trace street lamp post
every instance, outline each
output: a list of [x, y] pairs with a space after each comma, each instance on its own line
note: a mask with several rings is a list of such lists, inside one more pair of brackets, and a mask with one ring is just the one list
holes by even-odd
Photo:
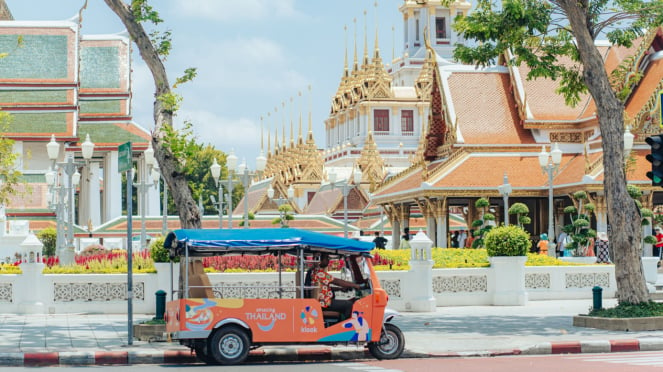
[[[226, 201], [228, 213], [228, 228], [231, 229], [233, 228], [232, 214], [233, 210], [233, 204], [232, 197], [234, 185], [233, 174], [237, 164], [237, 156], [234, 155], [234, 150], [232, 150], [226, 159], [226, 163], [228, 171], [226, 188], [227, 194], [225, 199]], [[222, 219], [223, 211], [222, 207], [223, 199], [223, 191], [222, 182], [220, 178], [221, 174], [221, 167], [214, 158], [212, 166], [209, 167], [213, 178], [218, 188], [219, 198], [218, 206], [217, 206], [219, 213], [219, 228], [222, 228]]]
[[280, 220], [281, 227], [288, 227], [286, 211], [280, 209], [280, 207], [294, 197], [294, 190], [291, 184], [287, 190], [287, 198], [278, 197], [280, 198], [274, 198], [275, 194], [275, 190], [270, 186], [268, 192], [268, 197], [276, 203], [278, 207], [279, 216]]
[[249, 170], [245, 160], [237, 167], [237, 172], [245, 191], [244, 200], [244, 221], [243, 228], [247, 229], [249, 226], [248, 202], [249, 188], [251, 182], [251, 178], [257, 174], [261, 173], [265, 169], [266, 163], [266, 159], [262, 154], [256, 158], [256, 171], [254, 172]]
[[219, 197], [218, 203], [214, 195], [209, 195], [212, 203], [218, 211], [219, 221], [219, 228], [222, 229], [223, 215], [223, 204], [224, 206], [223, 197], [223, 187], [221, 182], [219, 182], [221, 167], [217, 161], [214, 157], [213, 164], [209, 167], [213, 178], [218, 189], [218, 199]]
[[[150, 141], [148, 147], [143, 153], [145, 165], [147, 166], [147, 172], [142, 174], [140, 183], [135, 184], [140, 194], [141, 200], [140, 199], [141, 219], [141, 226], [140, 249], [142, 250], [146, 249], [147, 234], [146, 233], [146, 200], [149, 187], [158, 187], [158, 183], [160, 175], [154, 168], [155, 163], [154, 152]], [[149, 183], [148, 177], [152, 177], [152, 183]], [[134, 178], [136, 174], [134, 170], [133, 174]]]
[[[76, 163], [74, 160], [74, 153], [68, 153], [66, 162], [57, 162], [60, 146], [56, 141], [54, 135], [51, 136], [51, 141], [46, 145], [48, 157], [51, 161], [51, 170], [46, 173], [46, 179], [50, 193], [49, 204], [56, 212], [56, 244], [61, 263], [66, 265], [73, 263], [74, 253], [74, 233], [73, 229], [74, 211], [74, 195], [76, 187], [79, 184], [81, 176], [78, 171], [78, 167], [83, 165], [88, 166], [94, 150], [94, 143], [91, 142], [88, 134], [85, 141], [81, 145], [81, 150], [85, 163]], [[59, 176], [56, 167], [60, 170], [67, 176], [66, 186]], [[66, 232], [62, 230], [66, 227]]]
[[509, 210], [508, 202], [508, 198], [512, 191], [512, 186], [509, 184], [507, 175], [505, 172], [502, 186], [498, 186], [498, 190], [500, 194], [503, 198], [504, 210], [504, 225], [507, 226], [509, 225], [508, 208]]
[[[348, 216], [347, 197], [351, 189], [358, 186], [361, 182], [362, 174], [360, 170], [355, 168], [353, 171], [353, 185], [350, 185], [348, 180], [343, 181], [341, 185], [342, 189], [343, 200], [344, 208], [344, 237], [348, 239]], [[332, 172], [329, 175], [329, 181], [332, 186], [332, 190], [337, 184], [336, 177], [336, 173]]]
[[562, 152], [556, 142], [554, 147], [550, 153], [546, 152], [545, 145], [542, 147], [542, 151], [539, 155], [539, 163], [543, 172], [548, 174], [549, 195], [548, 196], [549, 207], [548, 226], [548, 238], [549, 240], [548, 255], [555, 255], [555, 245], [553, 242], [555, 236], [553, 208], [553, 178], [559, 168], [562, 157]]

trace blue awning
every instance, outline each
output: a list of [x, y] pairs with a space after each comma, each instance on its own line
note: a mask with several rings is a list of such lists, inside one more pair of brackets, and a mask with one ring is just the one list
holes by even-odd
[[[344, 238], [305, 230], [289, 228], [275, 228], [271, 229], [182, 229], [173, 231], [168, 234], [164, 243], [165, 248], [171, 249], [188, 248], [190, 255], [205, 254], [203, 255], [233, 253], [249, 253], [258, 254], [281, 250], [291, 250], [297, 247], [309, 248], [314, 251], [325, 251], [344, 254], [358, 254], [370, 252], [374, 247], [373, 243]], [[180, 250], [177, 255], [184, 254]]]

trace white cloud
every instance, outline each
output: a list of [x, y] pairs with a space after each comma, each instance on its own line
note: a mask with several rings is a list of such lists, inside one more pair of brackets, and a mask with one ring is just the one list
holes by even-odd
[[255, 20], [266, 19], [272, 17], [278, 17], [289, 18], [299, 16], [299, 12], [294, 9], [294, 0], [252, 0], [230, 1], [208, 0], [193, 0], [183, 1], [179, 0], [175, 2], [174, 11], [186, 17], [194, 18], [207, 19], [218, 21], [230, 21], [239, 22], [247, 20]]
[[[217, 149], [229, 153], [233, 148], [240, 161], [245, 157], [255, 157], [256, 149], [260, 149], [260, 141], [261, 135], [259, 122], [244, 118], [229, 118], [221, 116], [214, 112], [206, 110], [190, 110], [182, 109], [175, 118], [175, 126], [181, 128], [182, 122], [189, 121], [193, 123], [194, 133], [199, 143], [212, 145]], [[248, 166], [253, 166], [254, 158], [247, 158]]]
[[183, 87], [187, 93], [187, 99], [190, 99], [189, 92], [193, 94], [205, 92], [206, 96], [216, 96], [225, 97], [230, 100], [237, 99], [254, 99], [260, 96], [270, 96], [282, 94], [285, 98], [294, 91], [300, 90], [308, 84], [306, 77], [294, 69], [293, 57], [289, 56], [281, 45], [271, 40], [260, 38], [236, 38], [231, 40], [209, 41], [199, 41], [196, 46], [185, 46], [184, 56], [197, 56], [181, 62], [197, 67], [198, 75], [196, 79]]

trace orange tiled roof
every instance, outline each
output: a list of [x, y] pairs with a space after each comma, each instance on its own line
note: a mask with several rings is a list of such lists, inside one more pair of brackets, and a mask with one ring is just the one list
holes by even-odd
[[630, 98], [627, 104], [626, 110], [630, 118], [634, 118], [646, 105], [649, 100], [656, 92], [658, 86], [663, 78], [663, 59], [659, 59], [651, 62], [645, 74]]
[[453, 73], [449, 78], [448, 82], [454, 107], [456, 112], [459, 126], [465, 143], [470, 144], [503, 144], [534, 143], [534, 139], [529, 131], [522, 128], [516, 107], [516, 103], [509, 89], [509, 75], [505, 73], [482, 73], [469, 72], [465, 73]]

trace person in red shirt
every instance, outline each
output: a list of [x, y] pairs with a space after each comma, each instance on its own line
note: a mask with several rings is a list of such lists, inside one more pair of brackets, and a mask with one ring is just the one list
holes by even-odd
[[656, 227], [655, 230], [655, 236], [657, 240], [657, 242], [654, 247], [653, 252], [653, 256], [661, 258], [661, 250], [663, 247], [663, 234], [660, 227]]
[[[319, 265], [312, 270], [311, 275], [311, 281], [312, 285], [320, 285], [320, 292], [318, 296], [319, 301], [323, 310], [337, 311], [343, 314], [345, 319], [349, 319], [352, 309], [353, 302], [349, 300], [339, 300], [334, 298], [333, 289], [361, 289], [360, 285], [334, 277], [326, 271], [329, 263], [329, 259], [328, 254], [324, 253], [320, 256]], [[338, 286], [338, 288], [332, 287], [332, 284]]]

